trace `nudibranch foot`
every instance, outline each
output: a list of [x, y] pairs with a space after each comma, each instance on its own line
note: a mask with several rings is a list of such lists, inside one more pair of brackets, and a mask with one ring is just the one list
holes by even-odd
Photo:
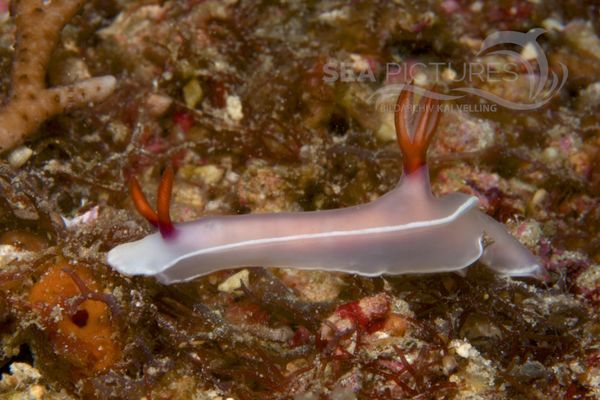
[[[438, 198], [431, 193], [426, 155], [439, 119], [438, 103], [432, 99], [424, 98], [414, 107], [412, 93], [404, 92], [398, 98], [395, 120], [398, 143], [403, 154], [404, 175], [393, 190], [370, 203], [342, 209], [320, 211], [208, 217], [174, 226], [169, 218], [169, 202], [173, 179], [173, 168], [166, 168], [158, 190], [157, 213], [149, 206], [136, 181], [132, 180], [132, 196], [138, 210], [161, 231], [134, 242], [121, 245], [109, 251], [108, 262], [118, 271], [130, 275], [150, 275], [167, 284], [184, 281], [223, 269], [255, 266], [329, 270], [367, 275], [449, 272], [461, 272], [479, 259], [496, 272], [507, 275], [541, 277], [544, 271], [534, 256], [504, 229], [502, 225], [477, 209], [478, 199], [458, 192]], [[492, 244], [483, 248], [484, 234], [492, 238]]]

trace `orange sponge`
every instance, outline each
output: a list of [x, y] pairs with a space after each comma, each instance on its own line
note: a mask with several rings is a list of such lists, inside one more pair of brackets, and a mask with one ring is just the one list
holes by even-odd
[[87, 376], [112, 366], [120, 358], [121, 352], [118, 340], [118, 331], [111, 314], [111, 309], [107, 303], [88, 294], [97, 292], [101, 289], [83, 266], [71, 267], [62, 259], [60, 262], [52, 266], [32, 288], [29, 295], [29, 300], [33, 308], [39, 315], [50, 340], [56, 353]]

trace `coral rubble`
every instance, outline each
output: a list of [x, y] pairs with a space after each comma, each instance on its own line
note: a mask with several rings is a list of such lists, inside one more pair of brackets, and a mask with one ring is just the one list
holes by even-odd
[[103, 100], [113, 92], [116, 84], [115, 78], [111, 76], [85, 79], [69, 85], [50, 88], [46, 88], [46, 74], [50, 58], [63, 28], [83, 4], [83, 0], [62, 0], [46, 3], [41, 0], [17, 0], [13, 2], [16, 24], [16, 38], [15, 53], [12, 70], [11, 96], [9, 101], [0, 112], [0, 153], [8, 150], [20, 144], [40, 126], [45, 120], [64, 111]]
[[[22, 33], [13, 52], [15, 26], [29, 21], [11, 19], [0, 1], [0, 90], [9, 107], [24, 97], [10, 99], [10, 93], [33, 91], [42, 107], [29, 107], [31, 126], [1, 111], [3, 126], [15, 123], [26, 136], [46, 117], [43, 97], [95, 76], [118, 75], [119, 83], [112, 94], [92, 108], [78, 102], [71, 111], [47, 120], [21, 149], [0, 163], [0, 397], [65, 399], [306, 399], [591, 399], [600, 397], [600, 237], [600, 143], [599, 6], [592, 1], [460, 0], [393, 1], [137, 0], [21, 2], [19, 8], [38, 3], [45, 10], [70, 10], [32, 23], [30, 34], [44, 37], [38, 49], [46, 61], [23, 69], [36, 78], [18, 88], [13, 60], [26, 64]], [[564, 87], [537, 110], [477, 109], [485, 102], [473, 97], [447, 102], [439, 123], [439, 135], [430, 152], [432, 190], [437, 196], [456, 191], [478, 196], [482, 210], [501, 223], [544, 262], [552, 277], [547, 283], [498, 277], [476, 263], [465, 275], [447, 274], [366, 278], [347, 274], [250, 268], [218, 272], [191, 282], [166, 287], [150, 279], [121, 277], [106, 265], [106, 252], [117, 245], [143, 237], [153, 229], [135, 210], [126, 190], [129, 176], [137, 176], [144, 193], [154, 196], [163, 167], [176, 166], [171, 213], [176, 223], [209, 215], [329, 209], [364, 203], [390, 191], [402, 173], [402, 158], [394, 142], [392, 114], [368, 99], [394, 81], [386, 80], [385, 63], [416, 66], [416, 82], [438, 86], [443, 94], [460, 85], [461, 63], [482, 63], [500, 68], [511, 66], [510, 57], [477, 55], [487, 34], [500, 30], [526, 32], [540, 26], [548, 31], [537, 40], [554, 72], [564, 63], [570, 73]], [[519, 80], [471, 84], [515, 101], [528, 97], [531, 77], [518, 67]], [[530, 61], [535, 76], [540, 61], [530, 47], [506, 46]], [[326, 82], [325, 65], [345, 66], [344, 80]], [[437, 78], [431, 63], [451, 64]], [[64, 288], [62, 296], [49, 289]]]

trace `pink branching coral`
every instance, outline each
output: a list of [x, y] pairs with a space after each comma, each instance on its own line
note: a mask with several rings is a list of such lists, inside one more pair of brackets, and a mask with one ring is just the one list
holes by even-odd
[[47, 88], [45, 84], [46, 71], [52, 52], [56, 46], [62, 29], [77, 12], [85, 1], [81, 0], [54, 0], [46, 4], [41, 0], [15, 0], [13, 10], [16, 17], [16, 48], [12, 71], [12, 87], [10, 100], [0, 112], [0, 153], [20, 144], [27, 136], [31, 134], [47, 119], [62, 112], [94, 102], [102, 101], [114, 91], [116, 81], [113, 76], [96, 77], [77, 82], [71, 85]]

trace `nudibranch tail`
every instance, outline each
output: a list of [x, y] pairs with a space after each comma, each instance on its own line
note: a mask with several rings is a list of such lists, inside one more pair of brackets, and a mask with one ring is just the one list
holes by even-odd
[[157, 198], [157, 212], [155, 212], [149, 204], [136, 178], [132, 176], [130, 179], [130, 190], [132, 199], [137, 211], [149, 221], [153, 225], [159, 228], [162, 237], [165, 238], [171, 237], [175, 231], [174, 225], [171, 220], [169, 211], [173, 180], [174, 176], [174, 171], [172, 166], [168, 166], [163, 173], [159, 186]]
[[404, 91], [398, 98], [395, 111], [395, 126], [398, 144], [403, 154], [404, 159], [403, 162], [405, 173], [409, 174], [416, 171], [426, 164], [426, 160], [427, 150], [433, 138], [439, 119], [438, 102], [432, 98], [422, 97], [417, 105], [413, 105], [413, 93], [409, 91]]

